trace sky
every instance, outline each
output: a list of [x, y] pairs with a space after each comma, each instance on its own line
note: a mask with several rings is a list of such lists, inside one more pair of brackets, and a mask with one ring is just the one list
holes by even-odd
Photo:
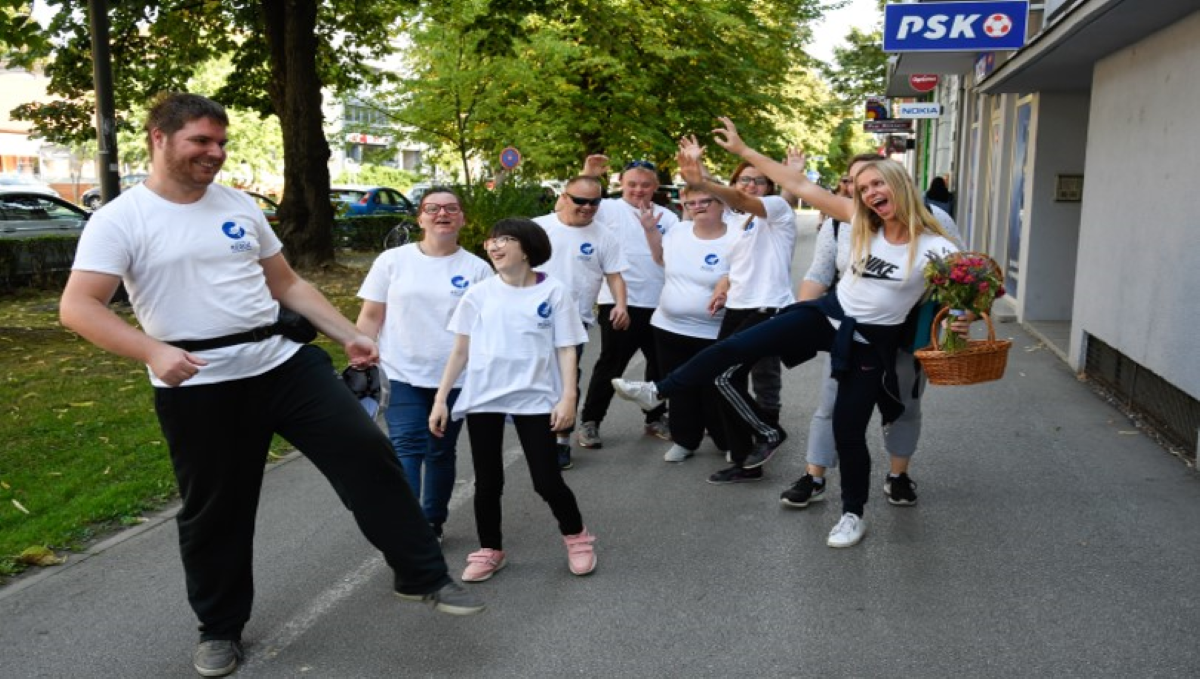
[[809, 52], [812, 56], [823, 61], [832, 62], [834, 47], [840, 45], [852, 26], [862, 29], [869, 29], [878, 21], [879, 17], [876, 0], [851, 0], [844, 8], [830, 13], [814, 28], [814, 42], [810, 45]]

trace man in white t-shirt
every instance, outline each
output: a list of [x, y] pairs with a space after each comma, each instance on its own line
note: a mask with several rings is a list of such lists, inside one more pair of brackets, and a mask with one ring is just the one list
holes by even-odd
[[[533, 219], [546, 231], [552, 246], [551, 258], [537, 269], [565, 284], [572, 294], [585, 328], [589, 328], [596, 323], [595, 305], [602, 286], [606, 284], [613, 297], [613, 305], [608, 311], [607, 320], [615, 331], [624, 331], [630, 326], [626, 298], [626, 285], [621, 273], [630, 269], [621, 246], [611, 231], [594, 221], [602, 200], [602, 187], [598, 179], [588, 176], [579, 176], [568, 181], [553, 213]], [[571, 429], [558, 432], [557, 451], [560, 468], [568, 469], [572, 466], [570, 440]], [[577, 359], [581, 359], [584, 345], [577, 346]]]
[[[309, 457], [331, 482], [365, 534], [395, 571], [395, 591], [404, 599], [427, 602], [443, 612], [464, 615], [483, 611], [483, 604], [449, 578], [439, 545], [407, 484], [389, 442], [337, 376], [328, 354], [275, 323], [282, 303], [344, 347], [352, 365], [363, 367], [378, 362], [378, 348], [289, 266], [281, 253], [282, 245], [249, 195], [213, 183], [225, 160], [228, 118], [222, 106], [196, 94], [170, 94], [159, 98], [150, 109], [145, 127], [151, 158], [150, 178], [95, 213], [83, 235], [60, 305], [62, 323], [106, 351], [146, 363], [155, 393], [155, 407], [168, 445], [182, 500], [177, 520], [189, 601], [201, 624], [193, 665], [203, 677], [232, 674], [243, 657], [241, 633], [250, 615], [253, 595], [252, 558], [256, 511], [269, 444], [278, 432]], [[106, 306], [123, 280], [140, 329], [123, 321]]]
[[[622, 196], [601, 201], [595, 220], [608, 228], [621, 245], [630, 267], [623, 273], [627, 291], [629, 326], [623, 330], [615, 328], [607, 316], [615, 305], [614, 293], [604, 285], [599, 296], [601, 343], [600, 354], [594, 367], [580, 416], [581, 423], [578, 439], [583, 448], [601, 448], [599, 428], [614, 395], [611, 380], [622, 376], [633, 356], [640, 350], [646, 361], [645, 376], [657, 375], [656, 349], [650, 320], [657, 307], [664, 281], [661, 259], [661, 236], [679, 222], [675, 214], [654, 204], [651, 200], [659, 184], [656, 166], [645, 159], [627, 163], [620, 176]], [[664, 405], [645, 413], [645, 432], [669, 441], [669, 430], [665, 421], [666, 409]], [[608, 159], [605, 155], [591, 155], [586, 159], [583, 175], [599, 177], [607, 171]]]

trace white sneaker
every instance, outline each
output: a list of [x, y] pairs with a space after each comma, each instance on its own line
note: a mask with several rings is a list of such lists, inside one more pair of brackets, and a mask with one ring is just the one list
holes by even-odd
[[866, 533], [866, 524], [863, 519], [852, 513], [846, 512], [831, 531], [827, 540], [827, 545], [834, 548], [843, 548], [852, 546], [860, 542]]
[[693, 456], [695, 452], [675, 443], [664, 455], [664, 461], [669, 462], [680, 463]]
[[616, 393], [624, 399], [634, 402], [644, 411], [650, 411], [662, 404], [664, 400], [659, 397], [652, 382], [628, 381], [621, 378], [613, 378], [612, 384]]

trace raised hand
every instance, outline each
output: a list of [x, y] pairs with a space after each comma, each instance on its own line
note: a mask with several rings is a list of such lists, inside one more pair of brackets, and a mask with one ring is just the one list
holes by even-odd
[[718, 119], [723, 126], [713, 130], [714, 137], [714, 141], [723, 148], [731, 153], [740, 156], [748, 147], [741, 138], [736, 127], [730, 118], [722, 116]]
[[787, 153], [784, 164], [789, 167], [797, 170], [803, 173], [806, 165], [806, 156], [803, 150], [797, 147], [788, 146]]
[[701, 183], [704, 179], [703, 168], [700, 159], [703, 152], [703, 147], [699, 145], [694, 136], [690, 138], [686, 137], [681, 138], [677, 155], [677, 160], [682, 178], [689, 184], [696, 185]]
[[598, 177], [608, 172], [609, 159], [606, 155], [600, 154], [593, 154], [586, 157], [583, 170], [584, 175], [589, 176]]

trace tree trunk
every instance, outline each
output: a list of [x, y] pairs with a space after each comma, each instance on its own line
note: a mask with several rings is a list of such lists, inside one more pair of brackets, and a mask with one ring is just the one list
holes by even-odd
[[270, 48], [272, 77], [268, 92], [280, 122], [284, 149], [284, 191], [279, 210], [280, 222], [278, 230], [286, 256], [295, 268], [304, 269], [326, 266], [335, 262], [332, 232], [334, 212], [329, 194], [330, 180], [328, 166], [330, 151], [323, 129], [321, 84], [316, 67], [318, 44], [316, 34], [317, 0], [262, 0], [261, 4], [265, 33]]

